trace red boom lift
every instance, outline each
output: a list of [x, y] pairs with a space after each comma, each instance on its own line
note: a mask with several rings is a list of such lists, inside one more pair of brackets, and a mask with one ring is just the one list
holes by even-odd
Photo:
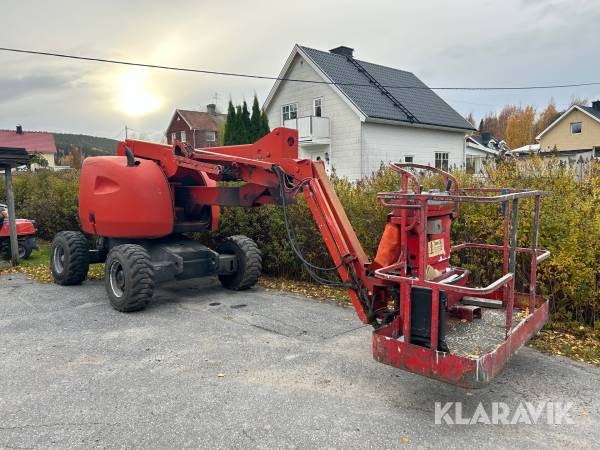
[[[300, 192], [304, 195], [343, 284], [347, 289], [360, 320], [373, 326], [373, 355], [377, 361], [436, 379], [468, 387], [484, 386], [501, 371], [509, 357], [540, 329], [548, 317], [548, 302], [536, 292], [536, 265], [550, 255], [537, 247], [537, 234], [542, 191], [481, 189], [461, 189], [456, 179], [446, 172], [417, 164], [392, 164], [401, 177], [401, 191], [377, 194], [382, 207], [391, 210], [374, 262], [367, 257], [330, 183], [322, 162], [298, 159], [297, 131], [280, 127], [253, 144], [195, 150], [183, 142], [167, 145], [131, 140], [120, 143], [117, 156], [86, 158], [81, 171], [79, 213], [83, 231], [97, 237], [95, 248], [91, 249], [83, 233], [68, 231], [58, 233], [52, 244], [51, 267], [55, 282], [65, 285], [81, 283], [86, 277], [90, 263], [105, 262], [105, 286], [113, 308], [126, 312], [143, 309], [153, 295], [154, 286], [161, 281], [217, 275], [225, 288], [240, 290], [250, 288], [259, 278], [262, 257], [254, 241], [244, 236], [232, 236], [214, 251], [187, 237], [183, 233], [218, 228], [219, 206], [252, 207], [272, 203], [282, 205], [291, 245], [313, 277], [321, 280], [319, 269], [301, 257], [288, 216], [287, 206]], [[504, 211], [504, 245], [466, 243], [450, 244], [450, 228], [460, 202], [497, 203]], [[503, 275], [486, 287], [468, 287], [468, 271], [450, 264], [450, 254], [469, 248], [498, 252], [503, 256]], [[533, 197], [535, 204], [531, 247], [516, 247], [519, 200]], [[515, 271], [518, 252], [529, 255], [531, 266], [528, 293], [515, 292]], [[434, 172], [443, 178], [445, 189], [424, 191], [413, 170]], [[235, 185], [216, 184], [225, 181], [244, 181]]]

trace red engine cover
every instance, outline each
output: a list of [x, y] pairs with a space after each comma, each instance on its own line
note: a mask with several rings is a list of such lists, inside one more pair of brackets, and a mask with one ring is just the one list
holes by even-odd
[[[35, 235], [36, 230], [33, 224], [30, 220], [24, 219], [16, 219], [16, 230], [18, 236], [31, 235]], [[7, 217], [3, 222], [3, 226], [0, 229], [0, 237], [7, 237], [10, 235], [9, 228], [9, 221]]]
[[83, 230], [88, 233], [108, 237], [149, 238], [158, 238], [172, 233], [174, 221], [173, 204], [169, 185], [161, 168], [153, 161], [141, 159], [136, 161], [139, 165], [127, 166], [127, 157], [119, 156], [85, 158], [81, 171], [79, 197], [79, 215]]

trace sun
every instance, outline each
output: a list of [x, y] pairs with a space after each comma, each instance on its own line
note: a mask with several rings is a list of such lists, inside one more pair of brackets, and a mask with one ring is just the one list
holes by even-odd
[[142, 69], [130, 69], [118, 78], [119, 98], [118, 96], [119, 109], [128, 115], [136, 117], [145, 115], [154, 111], [160, 107], [161, 101], [157, 96], [150, 92], [146, 85], [147, 77], [147, 73]]

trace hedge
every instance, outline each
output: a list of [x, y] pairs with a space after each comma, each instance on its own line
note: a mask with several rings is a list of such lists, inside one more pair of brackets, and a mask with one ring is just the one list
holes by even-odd
[[[533, 159], [527, 162], [487, 165], [485, 177], [476, 177], [460, 171], [454, 171], [464, 187], [493, 186], [539, 189], [553, 192], [542, 200], [539, 244], [552, 252], [552, 257], [539, 266], [539, 290], [551, 298], [551, 309], [556, 318], [573, 320], [600, 328], [600, 172], [598, 164], [582, 175], [554, 160]], [[27, 173], [14, 177], [17, 211], [20, 216], [37, 220], [40, 238], [49, 239], [60, 230], [78, 228], [77, 205], [78, 173], [74, 171], [63, 173], [44, 172]], [[289, 246], [281, 207], [272, 205], [253, 209], [237, 208], [223, 208], [219, 233], [212, 236], [204, 235], [197, 238], [214, 241], [233, 234], [244, 234], [254, 238], [264, 254], [264, 272], [269, 275], [304, 280], [309, 277]], [[377, 192], [398, 190], [398, 174], [383, 169], [372, 177], [356, 183], [334, 177], [333, 184], [367, 254], [373, 256], [386, 220], [387, 211], [380, 206], [376, 199]], [[459, 218], [453, 223], [453, 241], [501, 242], [501, 221], [497, 205], [462, 204]], [[301, 197], [297, 203], [290, 206], [290, 215], [298, 237], [299, 245], [306, 257], [315, 264], [326, 266], [332, 264], [305, 202]], [[471, 270], [473, 283], [482, 284], [498, 274], [501, 269], [500, 255], [469, 252], [460, 255], [460, 264]], [[529, 246], [533, 200], [521, 201], [519, 245]], [[518, 263], [518, 283], [524, 284], [528, 270], [528, 261]], [[4, 197], [4, 186], [0, 184], [0, 199]], [[425, 180], [429, 184], [436, 180]]]

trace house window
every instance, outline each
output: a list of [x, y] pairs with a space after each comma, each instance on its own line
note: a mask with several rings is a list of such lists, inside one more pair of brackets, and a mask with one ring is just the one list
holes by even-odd
[[581, 134], [582, 130], [582, 123], [580, 122], [572, 122], [574, 123], [570, 123], [571, 134], [573, 135], [577, 134]]
[[186, 133], [185, 131], [181, 131], [180, 134], [180, 141], [182, 142], [186, 142]]
[[449, 157], [449, 153], [445, 152], [435, 152], [435, 168], [440, 169], [446, 171], [448, 171], [449, 166], [448, 163]]
[[177, 138], [176, 137], [176, 132], [172, 132], [171, 135], [171, 144], [174, 144]]
[[483, 157], [479, 156], [467, 155], [466, 158], [466, 172], [470, 174], [478, 174], [482, 172], [483, 168]]
[[285, 122], [286, 120], [295, 119], [297, 118], [297, 107], [298, 107], [297, 103], [293, 103], [291, 104], [283, 105], [282, 108], [282, 121]]
[[313, 100], [313, 115], [317, 117], [321, 117], [322, 115], [322, 98], [316, 98], [314, 99]]
[[600, 158], [600, 147], [594, 147], [593, 150], [593, 157], [596, 158]]
[[206, 137], [206, 141], [211, 142], [215, 142], [216, 140], [216, 133], [213, 131], [207, 131], [205, 135]]
[[404, 158], [404, 162], [407, 163], [412, 163], [414, 160], [414, 156], [405, 156]]

